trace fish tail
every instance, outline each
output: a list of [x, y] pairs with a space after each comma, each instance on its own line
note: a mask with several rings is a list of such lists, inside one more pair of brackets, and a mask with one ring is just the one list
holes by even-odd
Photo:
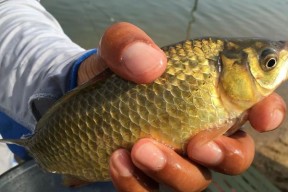
[[28, 145], [28, 139], [0, 139], [0, 143], [13, 144], [19, 145], [25, 147], [29, 146]]

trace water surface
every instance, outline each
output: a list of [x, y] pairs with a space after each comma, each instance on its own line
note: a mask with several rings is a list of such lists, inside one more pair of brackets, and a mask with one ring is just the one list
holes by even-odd
[[[226, 37], [262, 37], [274, 40], [288, 40], [288, 0], [240, 0], [199, 0], [197, 8], [191, 15], [195, 0], [159, 0], [155, 1], [143, 0], [139, 1], [135, 0], [57, 0], [41, 0], [42, 4], [56, 17], [68, 35], [76, 42], [86, 48], [96, 47], [101, 36], [106, 28], [115, 22], [122, 21], [130, 22], [142, 28], [155, 40], [158, 45], [162, 46], [184, 40], [187, 36], [191, 38], [207, 36]], [[194, 22], [189, 25], [194, 18]]]

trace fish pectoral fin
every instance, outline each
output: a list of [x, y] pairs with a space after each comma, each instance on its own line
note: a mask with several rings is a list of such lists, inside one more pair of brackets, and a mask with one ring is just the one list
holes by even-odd
[[234, 125], [228, 129], [224, 135], [229, 136], [233, 134], [237, 131], [242, 128], [243, 125], [247, 122], [248, 118], [248, 112], [247, 111], [243, 112], [239, 117], [237, 117]]
[[64, 186], [72, 188], [82, 187], [82, 186], [90, 184], [91, 182], [80, 179], [74, 176], [66, 175], [62, 175], [62, 181]]
[[[231, 123], [224, 124], [224, 125], [217, 128], [206, 129], [206, 130], [201, 131], [194, 136], [189, 140], [189, 145], [198, 146], [200, 147], [204, 145], [218, 137], [225, 134], [230, 128], [234, 123], [234, 121], [231, 121]], [[185, 146], [185, 150], [186, 152], [186, 148]]]

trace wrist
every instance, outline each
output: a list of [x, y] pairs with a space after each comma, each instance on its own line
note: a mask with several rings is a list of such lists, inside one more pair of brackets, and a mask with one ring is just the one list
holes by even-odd
[[78, 72], [78, 76], [77, 83], [78, 86], [85, 83], [103, 71], [107, 68], [107, 67], [105, 63], [100, 57], [95, 54], [93, 54], [83, 61], [79, 68]]
[[[93, 68], [96, 67], [97, 49], [93, 49], [87, 51], [75, 61], [71, 69], [70, 76], [70, 80], [68, 90], [70, 90], [78, 86], [79, 85], [84, 83], [91, 79], [92, 74], [96, 75], [96, 69], [94, 70]], [[92, 71], [91, 70], [92, 67]]]

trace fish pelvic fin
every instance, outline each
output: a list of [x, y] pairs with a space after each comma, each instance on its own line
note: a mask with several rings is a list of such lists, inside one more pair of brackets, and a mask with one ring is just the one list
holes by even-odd
[[90, 184], [91, 182], [83, 180], [73, 176], [67, 175], [62, 175], [62, 177], [63, 185], [67, 187], [73, 188], [77, 188]]

